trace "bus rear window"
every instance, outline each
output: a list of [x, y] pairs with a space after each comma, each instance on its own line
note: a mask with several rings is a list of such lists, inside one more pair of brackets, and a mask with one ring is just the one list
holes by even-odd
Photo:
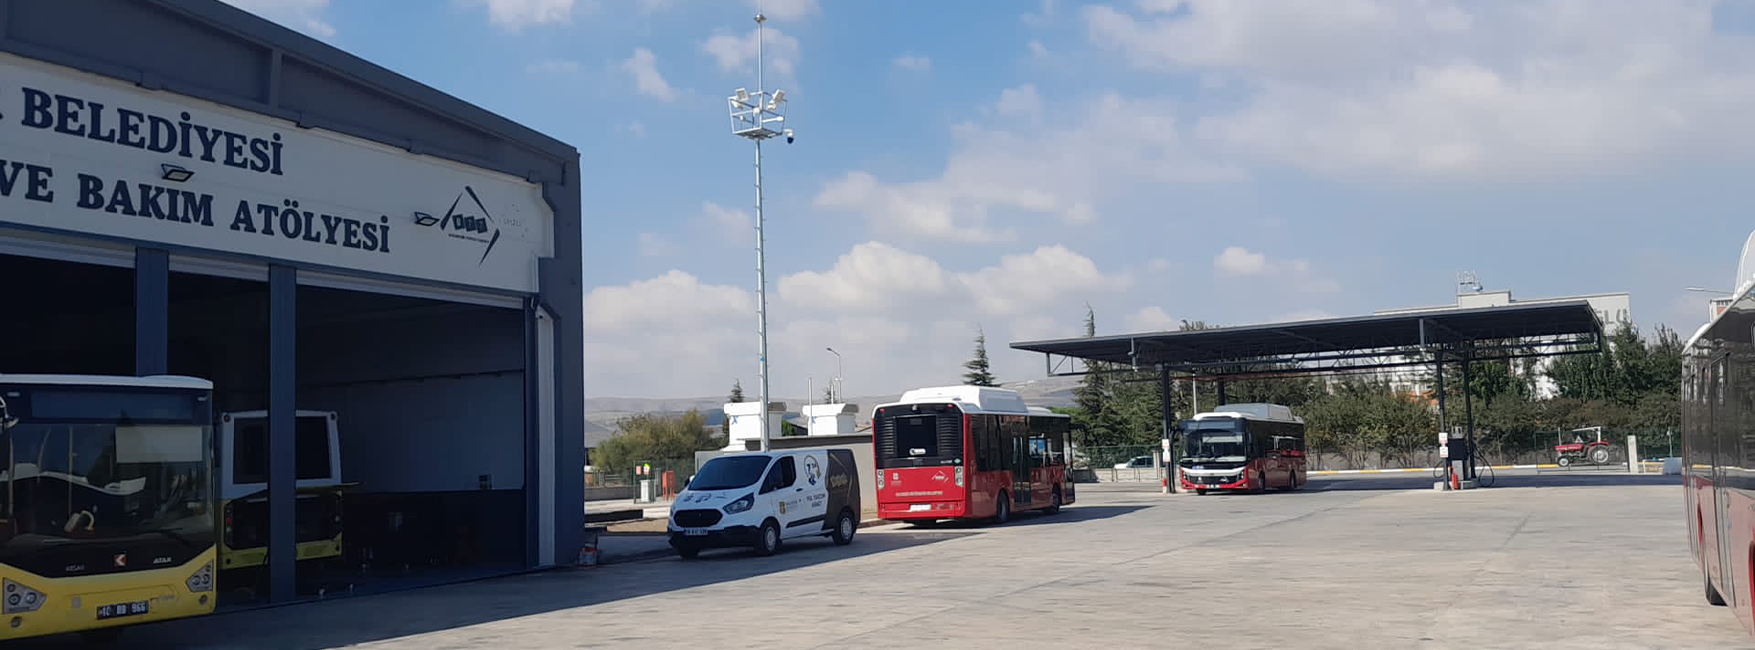
[[894, 421], [895, 441], [894, 458], [930, 458], [939, 456], [936, 415], [898, 416]]

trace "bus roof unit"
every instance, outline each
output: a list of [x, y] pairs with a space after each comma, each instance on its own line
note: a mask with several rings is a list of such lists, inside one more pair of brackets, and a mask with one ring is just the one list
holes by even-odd
[[971, 414], [1008, 414], [1054, 416], [1052, 412], [1038, 412], [1027, 406], [1021, 396], [1014, 390], [1000, 388], [964, 385], [922, 388], [906, 391], [897, 402], [878, 405], [876, 408], [932, 403], [955, 403], [963, 412]]
[[1238, 403], [1218, 406], [1212, 411], [1195, 415], [1194, 419], [1242, 418], [1247, 419], [1303, 423], [1302, 418], [1293, 415], [1288, 407], [1283, 405], [1266, 403]]
[[192, 377], [169, 375], [133, 376], [83, 375], [41, 374], [0, 374], [0, 384], [25, 385], [105, 386], [118, 387], [176, 388], [206, 390], [210, 390], [214, 387], [211, 381]]

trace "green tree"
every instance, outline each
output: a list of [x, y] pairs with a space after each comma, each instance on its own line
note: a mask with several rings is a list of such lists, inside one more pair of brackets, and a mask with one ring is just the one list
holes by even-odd
[[973, 357], [962, 365], [968, 371], [962, 376], [965, 385], [994, 387], [998, 385], [990, 370], [990, 362], [985, 346], [985, 332], [978, 329]]
[[743, 388], [740, 379], [734, 379], [734, 384], [728, 398], [728, 402], [735, 403], [741, 403], [746, 401]]
[[825, 386], [823, 396], [825, 405], [826, 404], [836, 403], [838, 401], [832, 386]]
[[593, 460], [607, 472], [621, 472], [630, 470], [635, 462], [692, 459], [695, 452], [723, 447], [726, 440], [710, 434], [701, 415], [696, 409], [679, 415], [641, 414], [624, 419], [620, 424], [620, 433], [604, 441], [593, 455]]

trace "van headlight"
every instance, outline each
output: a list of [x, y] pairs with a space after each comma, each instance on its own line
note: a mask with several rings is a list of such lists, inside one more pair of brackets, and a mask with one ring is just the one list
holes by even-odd
[[752, 508], [754, 504], [754, 493], [749, 493], [723, 507], [724, 512], [730, 514], [734, 514], [746, 511]]

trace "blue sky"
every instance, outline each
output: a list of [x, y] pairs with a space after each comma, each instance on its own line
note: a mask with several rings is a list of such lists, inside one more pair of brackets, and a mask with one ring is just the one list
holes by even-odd
[[[1041, 377], [1041, 359], [1006, 349], [1007, 341], [1078, 335], [1087, 301], [1105, 334], [1168, 328], [1182, 318], [1234, 324], [1449, 303], [1460, 270], [1522, 298], [1630, 290], [1636, 322], [1690, 331], [1704, 319], [1706, 297], [1683, 286], [1731, 287], [1741, 244], [1755, 227], [1750, 198], [1755, 159], [1755, 13], [1747, 3], [1616, 1], [1477, 3], [1436, 0], [1009, 2], [767, 0], [767, 85], [786, 89], [798, 143], [766, 146], [768, 270], [774, 393], [798, 398], [834, 373], [833, 345], [845, 355], [848, 394], [879, 394], [956, 381], [980, 326], [1002, 381]], [[755, 84], [753, 2], [741, 0], [232, 0], [236, 4], [577, 146], [583, 156], [588, 395], [673, 397], [722, 394], [735, 377], [753, 388], [756, 371], [750, 144], [729, 134], [724, 96]]]

